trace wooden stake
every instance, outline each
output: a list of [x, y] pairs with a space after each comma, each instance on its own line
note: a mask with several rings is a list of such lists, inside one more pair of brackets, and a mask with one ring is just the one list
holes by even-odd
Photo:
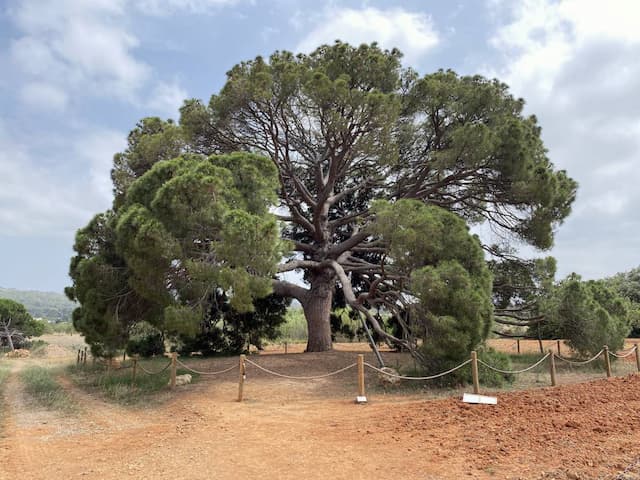
[[471, 355], [471, 364], [472, 370], [473, 386], [473, 390], [474, 394], [479, 394], [480, 390], [479, 381], [478, 369], [477, 352], [472, 350]]
[[556, 374], [555, 361], [555, 357], [554, 353], [551, 348], [550, 350], [549, 348], [549, 358], [550, 362], [549, 364], [550, 368], [551, 384], [552, 386], [556, 386]]
[[609, 354], [609, 349], [607, 345], [603, 346], [604, 350], [605, 362], [607, 378], [609, 378], [612, 376], [610, 359]]
[[517, 346], [517, 354], [520, 354], [521, 353], [520, 344], [520, 339], [518, 339], [516, 340]]
[[287, 354], [288, 352], [288, 342], [285, 342], [284, 345], [284, 353]]
[[80, 362], [81, 360], [81, 349], [78, 349], [77, 358], [77, 366]]
[[132, 384], [136, 385], [135, 384], [137, 372], [137, 363], [139, 358], [139, 354], [135, 354], [132, 359], [133, 364], [132, 369]]
[[561, 353], [561, 344], [560, 340], [557, 340], [556, 342], [557, 344], [557, 348], [558, 354], [560, 357]]
[[176, 385], [176, 381], [177, 361], [177, 352], [172, 352], [171, 355], [170, 379], [170, 389], [174, 389]]
[[243, 397], [243, 386], [245, 378], [246, 378], [245, 361], [246, 356], [244, 355], [240, 355], [239, 362], [239, 382], [238, 397], [237, 401], [242, 403]]
[[366, 397], [365, 390], [364, 366], [364, 354], [358, 354], [357, 364], [358, 370], [358, 396], [362, 397]]
[[637, 343], [635, 343], [635, 349], [636, 349], [635, 353], [636, 361], [637, 371], [640, 372], [640, 359], [639, 344]]
[[[87, 355], [87, 347], [84, 347], [83, 360], [83, 364], [86, 365]], [[94, 359], [94, 365], [95, 363], [95, 357]]]

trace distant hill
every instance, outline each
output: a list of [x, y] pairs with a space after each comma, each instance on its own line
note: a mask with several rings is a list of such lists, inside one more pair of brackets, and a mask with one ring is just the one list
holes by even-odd
[[0, 287], [0, 298], [7, 298], [22, 303], [32, 316], [38, 318], [43, 318], [54, 322], [67, 321], [71, 321], [71, 313], [78, 306], [73, 302], [69, 301], [66, 296], [60, 293], [35, 291], [27, 291], [5, 288]]

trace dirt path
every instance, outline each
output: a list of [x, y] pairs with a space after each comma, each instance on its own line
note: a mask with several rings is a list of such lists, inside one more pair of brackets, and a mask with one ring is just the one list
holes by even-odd
[[115, 406], [78, 389], [66, 379], [61, 382], [83, 409], [72, 417], [27, 406], [15, 371], [4, 390], [9, 412], [0, 443], [0, 478], [57, 479], [98, 478], [107, 480], [129, 478], [152, 480], [266, 478], [291, 479], [464, 479], [640, 479], [640, 375], [576, 385], [500, 394], [498, 406], [468, 406], [455, 398], [431, 401], [409, 400], [405, 397], [373, 395], [367, 405], [354, 405], [352, 397], [320, 398], [328, 386], [323, 380], [299, 384], [267, 377], [250, 377], [245, 385], [246, 401], [240, 404], [234, 401], [237, 391], [234, 375], [183, 387], [166, 404], [137, 409]]

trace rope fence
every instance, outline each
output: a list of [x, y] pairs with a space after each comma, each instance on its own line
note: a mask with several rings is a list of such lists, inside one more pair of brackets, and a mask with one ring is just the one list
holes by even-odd
[[314, 376], [292, 376], [276, 372], [272, 370], [266, 368], [250, 360], [246, 359], [245, 358], [245, 362], [255, 367], [264, 372], [278, 377], [283, 378], [294, 380], [310, 380], [326, 378], [332, 376], [336, 375], [357, 366], [357, 363], [353, 363], [347, 366], [332, 372], [327, 373]]
[[472, 360], [470, 359], [465, 361], [453, 368], [441, 373], [429, 376], [416, 377], [412, 376], [405, 376], [394, 374], [381, 368], [375, 367], [375, 366], [365, 362], [364, 365], [377, 372], [388, 377], [406, 380], [416, 380], [423, 381], [430, 380], [443, 377], [456, 371], [472, 362]]
[[219, 375], [235, 370], [239, 366], [234, 364], [230, 367], [226, 369], [218, 371], [210, 371], [206, 372], [197, 370], [190, 367], [181, 361], [177, 359], [177, 363], [183, 368], [199, 375]]
[[145, 373], [149, 375], [158, 375], [164, 372], [170, 367], [172, 363], [170, 362], [169, 362], [160, 370], [154, 372], [147, 369], [140, 363], [138, 365], [139, 368]]
[[[441, 378], [451, 374], [470, 364], [473, 383], [473, 393], [478, 394], [480, 390], [480, 383], [478, 370], [479, 366], [504, 375], [516, 375], [525, 373], [533, 370], [548, 361], [551, 385], [556, 386], [556, 372], [555, 359], [574, 367], [586, 366], [603, 356], [607, 378], [612, 376], [610, 356], [621, 360], [635, 354], [636, 371], [640, 372], [640, 349], [637, 343], [630, 348], [617, 353], [610, 351], [606, 345], [594, 356], [585, 360], [574, 360], [562, 356], [551, 349], [543, 356], [532, 364], [520, 369], [511, 370], [501, 369], [478, 358], [477, 351], [471, 351], [470, 358], [447, 370], [433, 375], [423, 376], [413, 376], [401, 375], [391, 368], [386, 367], [380, 368], [364, 361], [364, 354], [358, 354], [356, 362], [333, 371], [316, 375], [307, 375], [303, 376], [291, 375], [273, 370], [246, 358], [246, 355], [240, 355], [239, 363], [224, 369], [215, 371], [204, 371], [194, 368], [179, 360], [176, 352], [168, 353], [169, 361], [161, 370], [153, 371], [145, 368], [137, 354], [131, 358], [133, 364], [114, 369], [112, 362], [100, 362], [107, 366], [107, 370], [122, 370], [132, 368], [132, 381], [134, 385], [138, 369], [148, 375], [158, 375], [170, 369], [170, 377], [169, 386], [173, 389], [176, 385], [176, 373], [178, 365], [185, 370], [200, 375], [216, 376], [239, 370], [239, 376], [238, 401], [242, 401], [244, 384], [247, 372], [247, 365], [269, 375], [290, 380], [302, 381], [323, 379], [337, 375], [357, 367], [358, 379], [358, 394], [356, 398], [358, 403], [366, 402], [365, 389], [365, 367], [379, 374], [383, 378], [412, 381], [426, 381]], [[86, 361], [86, 349], [78, 351], [77, 363], [85, 365]]]
[[530, 366], [523, 369], [517, 370], [504, 370], [490, 365], [481, 360], [478, 360], [478, 363], [496, 372], [503, 374], [520, 374], [532, 370], [544, 362], [549, 356], [554, 355], [552, 352], [549, 352], [538, 361]]

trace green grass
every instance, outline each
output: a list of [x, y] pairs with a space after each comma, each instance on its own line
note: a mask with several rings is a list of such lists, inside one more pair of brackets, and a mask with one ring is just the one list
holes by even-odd
[[[123, 368], [116, 370], [106, 371], [105, 367], [100, 365], [93, 366], [89, 365], [83, 366], [74, 365], [68, 368], [72, 379], [77, 385], [85, 390], [98, 393], [106, 399], [125, 405], [138, 405], [160, 399], [168, 390], [168, 386], [170, 375], [169, 368], [153, 376], [145, 373], [138, 367], [135, 383], [132, 382], [132, 368]], [[165, 358], [157, 358], [141, 361], [142, 366], [149, 371], [157, 372], [166, 366], [169, 360]], [[192, 374], [192, 382], [196, 381], [200, 375], [178, 368], [177, 375], [188, 373]], [[131, 365], [128, 361], [123, 367], [128, 367]]]
[[279, 327], [280, 334], [277, 339], [277, 341], [284, 342], [284, 341], [293, 343], [296, 342], [306, 342], [308, 334], [307, 329], [307, 323], [302, 308], [288, 308], [286, 315], [286, 320], [284, 324]]
[[55, 379], [50, 369], [34, 366], [25, 369], [20, 373], [20, 377], [24, 385], [25, 392], [39, 404], [48, 408], [69, 412], [75, 411], [78, 407], [68, 394]]

